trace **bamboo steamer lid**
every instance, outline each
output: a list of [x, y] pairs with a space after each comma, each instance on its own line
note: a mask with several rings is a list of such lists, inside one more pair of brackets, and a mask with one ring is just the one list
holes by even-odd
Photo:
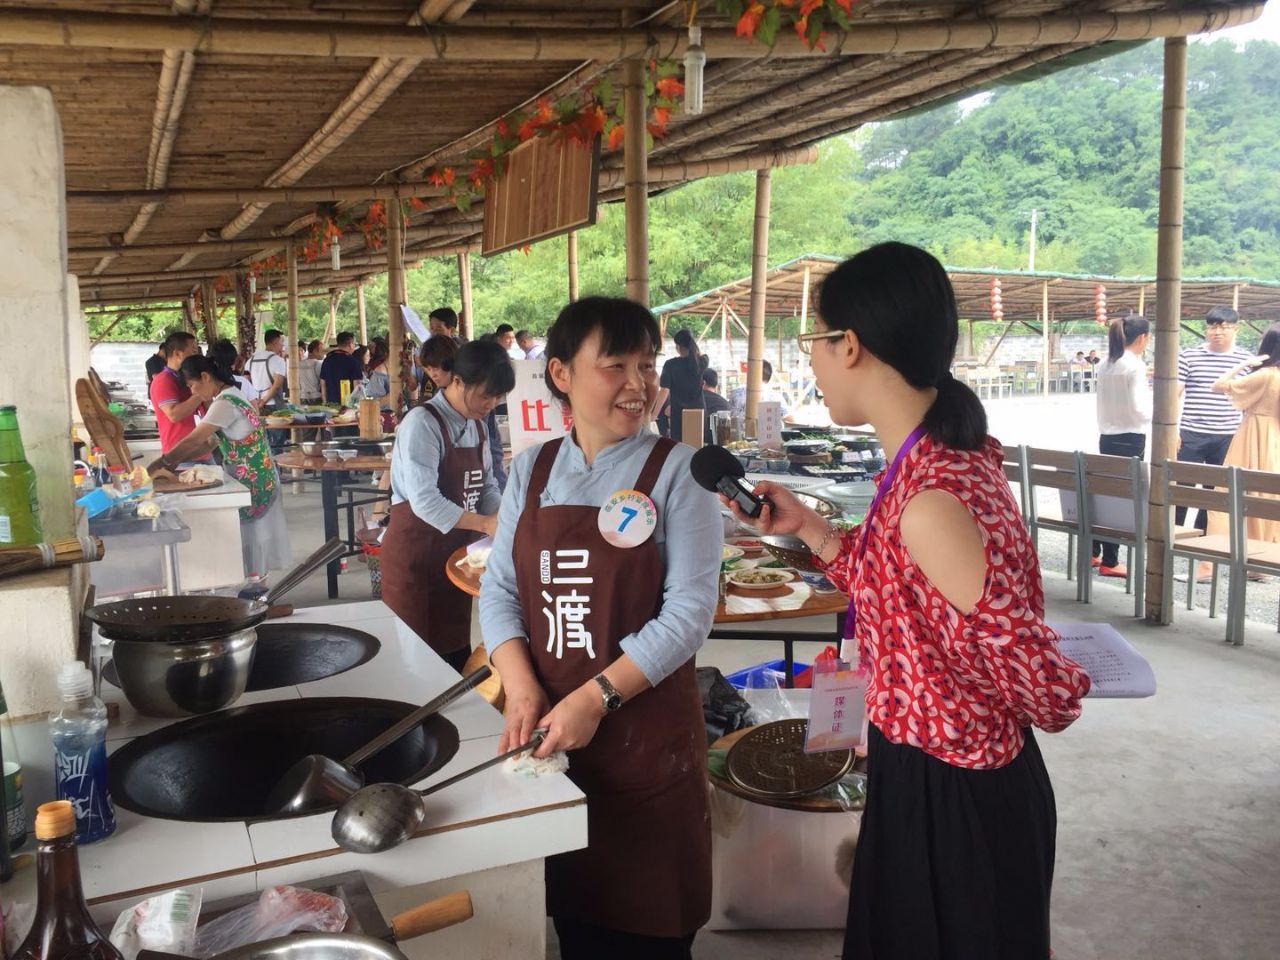
[[34, 828], [36, 838], [42, 840], [56, 839], [75, 833], [76, 825], [74, 810], [70, 801], [62, 800], [41, 804], [37, 809]]

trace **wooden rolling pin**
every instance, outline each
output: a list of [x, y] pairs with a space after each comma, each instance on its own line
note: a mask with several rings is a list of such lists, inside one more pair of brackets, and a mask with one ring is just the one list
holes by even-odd
[[7, 577], [44, 569], [100, 560], [104, 554], [104, 546], [101, 538], [90, 536], [81, 538], [72, 538], [26, 546], [0, 548], [0, 578]]

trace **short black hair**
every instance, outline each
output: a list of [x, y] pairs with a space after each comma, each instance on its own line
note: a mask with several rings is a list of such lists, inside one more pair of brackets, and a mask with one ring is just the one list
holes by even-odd
[[268, 329], [264, 335], [264, 344], [270, 344], [280, 339], [284, 335], [281, 331], [274, 329]]
[[160, 346], [160, 354], [167, 359], [179, 350], [183, 349], [196, 339], [195, 335], [185, 331], [175, 331], [167, 336]]
[[514, 329], [512, 325], [505, 323], [498, 326], [494, 332], [495, 336], [501, 336], [506, 333], [510, 332], [514, 333]]
[[466, 387], [482, 389], [489, 397], [500, 397], [510, 392], [515, 383], [515, 374], [509, 357], [501, 345], [491, 340], [476, 340], [461, 345], [456, 352], [441, 364], [442, 368], [459, 378]]
[[1239, 315], [1236, 310], [1224, 305], [1218, 305], [1210, 309], [1207, 313], [1205, 319], [1206, 325], [1238, 324], [1239, 319]]
[[[598, 296], [582, 298], [564, 307], [547, 333], [544, 353], [548, 360], [557, 359], [566, 364], [570, 363], [593, 332], [600, 330], [602, 353], [607, 356], [618, 356], [643, 351], [656, 356], [661, 343], [661, 336], [657, 322], [646, 307], [629, 299]], [[557, 399], [564, 401], [568, 399], [547, 376], [546, 386]]]
[[712, 388], [718, 387], [719, 378], [715, 370], [708, 367], [703, 369], [701, 375], [701, 379], [703, 384]]
[[428, 315], [428, 319], [434, 319], [438, 320], [451, 330], [457, 328], [459, 322], [457, 313], [451, 307], [442, 307], [432, 310]]
[[456, 341], [450, 335], [437, 335], [427, 339], [421, 348], [419, 354], [419, 364], [424, 367], [430, 366], [448, 369], [445, 362], [454, 357], [458, 351], [459, 347]]
[[773, 367], [769, 360], [765, 359], [762, 359], [762, 382], [770, 382], [773, 374]]
[[318, 339], [312, 339], [307, 345], [307, 352], [309, 353], [322, 345], [322, 341]]
[[515, 337], [517, 342], [526, 339], [532, 339], [532, 334], [526, 329], [517, 330]]
[[207, 373], [226, 386], [235, 386], [236, 382], [230, 364], [220, 357], [212, 356], [208, 357], [197, 354], [185, 358], [180, 368], [180, 372], [185, 384], [199, 379], [202, 374]]
[[340, 347], [355, 341], [355, 334], [349, 331], [345, 331], [338, 334], [336, 338], [336, 344]]

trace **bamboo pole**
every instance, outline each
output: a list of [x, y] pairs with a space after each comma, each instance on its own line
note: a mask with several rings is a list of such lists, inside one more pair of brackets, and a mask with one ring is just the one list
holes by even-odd
[[1239, 298], [1240, 284], [1234, 284], [1232, 288], [1232, 309], [1238, 312], [1239, 308]]
[[806, 264], [803, 273], [801, 302], [799, 324], [799, 333], [803, 335], [806, 331], [806, 325], [809, 309], [811, 278], [811, 270], [810, 266]]
[[474, 337], [476, 327], [473, 315], [474, 308], [472, 290], [470, 256], [468, 252], [460, 252], [457, 257], [457, 266], [459, 278], [461, 316], [459, 320], [459, 332], [464, 339], [469, 340]]
[[1140, 315], [1145, 315], [1146, 283], [1139, 286], [1139, 294], [1137, 312]]
[[400, 308], [404, 301], [404, 232], [400, 201], [397, 197], [388, 207], [387, 265], [388, 269], [388, 316], [387, 339], [389, 358], [387, 365], [389, 377], [389, 397], [393, 410], [398, 411], [401, 397], [401, 367], [400, 360], [404, 339], [404, 319]]
[[648, 244], [647, 134], [646, 125], [647, 103], [645, 91], [645, 66], [643, 60], [633, 59], [625, 62], [623, 95], [624, 121], [626, 296], [647, 307], [649, 303]]
[[[1181, 312], [1181, 283], [1183, 226], [1184, 153], [1186, 124], [1187, 49], [1185, 36], [1165, 40], [1156, 291], [1157, 305], [1151, 459], [1153, 466], [1176, 458], [1178, 420], [1177, 369]], [[1146, 621], [1170, 623], [1171, 611], [1165, 612], [1163, 575], [1166, 522], [1163, 488], [1154, 481], [1149, 486], [1146, 576]]]
[[[232, 188], [164, 188], [133, 190], [113, 190], [67, 189], [67, 201], [80, 203], [151, 202], [178, 205], [217, 205], [263, 203], [308, 204], [338, 202], [363, 202], [389, 199], [395, 195], [397, 186], [384, 184], [343, 184], [327, 186]], [[403, 195], [422, 198], [447, 196], [446, 188], [421, 182], [398, 185]]]
[[[179, 50], [226, 55], [375, 59], [393, 57], [449, 62], [494, 61], [518, 62], [612, 60], [656, 56], [681, 57], [687, 44], [686, 29], [648, 24], [632, 29], [598, 30], [571, 27], [543, 31], [518, 28], [439, 26], [427, 31], [415, 26], [385, 26], [344, 21], [278, 20], [19, 9], [0, 10], [0, 33], [7, 46], [33, 45], [74, 49], [97, 48], [152, 51]], [[1261, 1], [1166, 11], [1116, 12], [962, 19], [915, 19], [904, 22], [861, 21], [838, 41], [834, 54], [902, 54], [950, 50], [1027, 47], [1183, 36], [1236, 26], [1259, 18], [1264, 7]], [[759, 59], [766, 50], [737, 36], [732, 28], [703, 29], [702, 43], [709, 59]], [[771, 57], [816, 59], [830, 54], [810, 49], [801, 38], [785, 30], [768, 52]]]
[[212, 280], [204, 280], [201, 284], [201, 298], [202, 316], [206, 345], [211, 347], [218, 339], [216, 304], [216, 295]]
[[577, 231], [570, 231], [567, 235], [567, 256], [568, 290], [569, 302], [576, 302], [579, 297], [578, 255]]
[[1042, 389], [1042, 395], [1048, 398], [1050, 391], [1051, 352], [1051, 324], [1049, 306], [1049, 281], [1045, 280], [1042, 284], [1042, 300], [1040, 317], [1042, 328], [1042, 362], [1043, 366]]
[[756, 175], [756, 185], [748, 346], [748, 373], [746, 397], [746, 420], [757, 421], [759, 401], [763, 383], [764, 327], [767, 298], [768, 242], [771, 189], [771, 174], [769, 170], [759, 170]]
[[[356, 284], [356, 300], [358, 319], [359, 337], [362, 344], [368, 342], [368, 330], [364, 282], [362, 281]], [[327, 346], [330, 341], [325, 341]]]
[[[189, 296], [183, 299], [182, 304], [182, 322], [183, 330], [194, 335], [196, 332], [196, 327], [194, 305], [193, 299]], [[82, 290], [82, 296], [86, 293]]]
[[287, 363], [287, 381], [290, 397], [300, 401], [299, 362], [295, 347], [299, 337], [298, 322], [298, 293], [297, 245], [291, 240], [286, 247], [287, 317], [287, 336], [290, 347]]
[[[328, 304], [328, 317], [323, 339], [328, 343], [332, 342], [336, 339], [337, 307], [339, 295], [337, 288], [331, 288], [329, 291]], [[362, 339], [361, 344], [368, 342]]]

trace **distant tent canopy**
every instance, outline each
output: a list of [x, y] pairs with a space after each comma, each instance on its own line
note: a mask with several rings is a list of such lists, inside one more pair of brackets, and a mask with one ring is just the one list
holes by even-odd
[[[1056, 322], [1095, 321], [1098, 286], [1104, 287], [1108, 316], [1122, 316], [1133, 310], [1154, 319], [1156, 315], [1155, 277], [1112, 277], [1059, 273], [946, 267], [956, 293], [960, 318], [975, 321], [994, 320], [991, 304], [992, 281], [999, 280], [1005, 321], [1036, 320], [1042, 308], [1044, 283], [1049, 283], [1050, 312]], [[1195, 278], [1182, 281], [1182, 315], [1185, 322], [1196, 323], [1214, 305], [1234, 305], [1244, 321], [1259, 325], [1280, 321], [1280, 281], [1264, 281], [1247, 278]], [[810, 313], [814, 313], [819, 282], [841, 262], [841, 258], [809, 253], [772, 268], [767, 275], [768, 285], [766, 315], [771, 318], [798, 316], [803, 304], [806, 269], [811, 287], [809, 295]], [[714, 316], [724, 302], [740, 313], [747, 309], [751, 285], [750, 276], [653, 308], [658, 316]]]

